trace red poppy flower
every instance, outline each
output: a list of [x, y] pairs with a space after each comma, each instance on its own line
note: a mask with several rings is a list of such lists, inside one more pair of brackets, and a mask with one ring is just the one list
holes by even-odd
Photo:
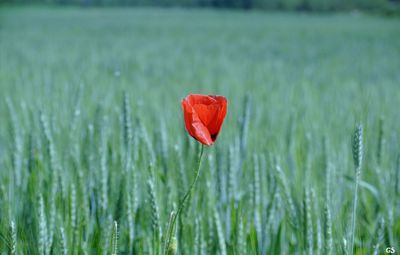
[[182, 109], [183, 109], [185, 125], [186, 129], [190, 135], [201, 143], [207, 145], [212, 145], [215, 141], [219, 133], [227, 111], [227, 99], [223, 96], [219, 96], [195, 94], [190, 94], [181, 101]]

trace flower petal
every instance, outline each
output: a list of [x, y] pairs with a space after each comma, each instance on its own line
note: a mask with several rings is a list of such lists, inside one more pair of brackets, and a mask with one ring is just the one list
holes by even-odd
[[186, 129], [191, 136], [200, 142], [206, 145], [212, 145], [215, 141], [219, 133], [227, 111], [227, 101], [225, 97], [221, 96], [204, 95], [196, 94], [190, 94], [181, 102], [184, 115], [185, 125]]
[[213, 143], [209, 132], [207, 128], [202, 122], [197, 113], [189, 102], [189, 101], [185, 99], [181, 102], [184, 114], [185, 125], [186, 129], [191, 136], [200, 142], [206, 145], [212, 145]]
[[225, 117], [227, 112], [227, 101], [225, 97], [219, 96], [217, 100], [218, 100], [218, 112], [216, 116], [213, 120], [213, 121], [208, 124], [208, 126], [207, 126], [210, 133], [210, 135], [213, 141], [215, 141], [219, 133], [223, 123]]

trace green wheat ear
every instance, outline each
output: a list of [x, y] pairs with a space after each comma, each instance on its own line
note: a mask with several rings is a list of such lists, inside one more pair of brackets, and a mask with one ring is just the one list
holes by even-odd
[[170, 255], [175, 255], [177, 251], [177, 240], [175, 236], [174, 235], [171, 239], [170, 244], [168, 246], [167, 254]]
[[[167, 226], [166, 235], [165, 234], [166, 237], [164, 241], [164, 254], [171, 255], [175, 254], [177, 251], [177, 243], [175, 235], [175, 227], [173, 221], [176, 214], [173, 210], [170, 215], [169, 221]], [[170, 240], [167, 239], [170, 238]]]
[[359, 169], [361, 167], [363, 156], [363, 126], [360, 124], [358, 124], [355, 129], [353, 137], [353, 156], [354, 162], [356, 169]]
[[62, 255], [66, 255], [68, 254], [68, 250], [67, 239], [64, 228], [62, 227], [60, 227], [60, 250]]
[[117, 221], [114, 221], [113, 225], [112, 236], [112, 255], [117, 255], [118, 253], [118, 225]]

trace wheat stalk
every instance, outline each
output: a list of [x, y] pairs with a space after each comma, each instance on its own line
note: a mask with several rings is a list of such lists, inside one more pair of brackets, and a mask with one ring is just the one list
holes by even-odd
[[384, 217], [381, 217], [378, 223], [377, 236], [376, 244], [374, 246], [374, 250], [373, 255], [378, 255], [380, 250], [380, 247], [384, 239], [384, 235], [385, 227]]
[[12, 255], [16, 255], [17, 253], [17, 234], [16, 225], [14, 221], [12, 219], [10, 222], [10, 242], [11, 240], [10, 249], [10, 254]]
[[349, 253], [352, 254], [354, 253], [355, 232], [356, 224], [356, 218], [358, 198], [358, 190], [361, 174], [361, 170], [363, 155], [363, 128], [361, 124], [358, 124], [354, 132], [353, 141], [353, 155], [354, 163], [356, 170], [355, 188], [354, 195], [353, 208], [351, 221], [350, 236], [350, 240]]
[[226, 244], [224, 235], [223, 230], [222, 224], [217, 209], [215, 209], [214, 212], [214, 217], [215, 223], [217, 230], [218, 240], [220, 255], [227, 255]]

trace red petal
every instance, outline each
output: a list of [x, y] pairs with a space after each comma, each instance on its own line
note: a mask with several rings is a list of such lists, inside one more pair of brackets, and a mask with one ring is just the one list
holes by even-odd
[[186, 99], [183, 99], [181, 105], [182, 103], [182, 107], [184, 114], [185, 125], [186, 129], [191, 136], [200, 142], [206, 145], [212, 145], [213, 143], [209, 132], [205, 125], [202, 122], [197, 113], [194, 109], [190, 103], [190, 101]]
[[217, 96], [216, 99], [218, 101], [217, 106], [218, 104], [218, 111], [216, 116], [213, 120], [213, 121], [208, 124], [208, 129], [210, 133], [212, 140], [215, 141], [219, 133], [223, 123], [224, 119], [226, 115], [227, 109], [227, 101], [225, 97], [221, 96]]
[[207, 105], [213, 104], [217, 102], [217, 100], [212, 96], [197, 94], [192, 94], [188, 96], [187, 99], [192, 106], [196, 104], [200, 104]]
[[201, 104], [197, 104], [193, 105], [193, 107], [194, 110], [198, 115], [203, 124], [207, 127], [208, 127], [210, 123], [213, 123], [218, 116], [219, 110], [219, 106], [216, 104], [207, 105]]

